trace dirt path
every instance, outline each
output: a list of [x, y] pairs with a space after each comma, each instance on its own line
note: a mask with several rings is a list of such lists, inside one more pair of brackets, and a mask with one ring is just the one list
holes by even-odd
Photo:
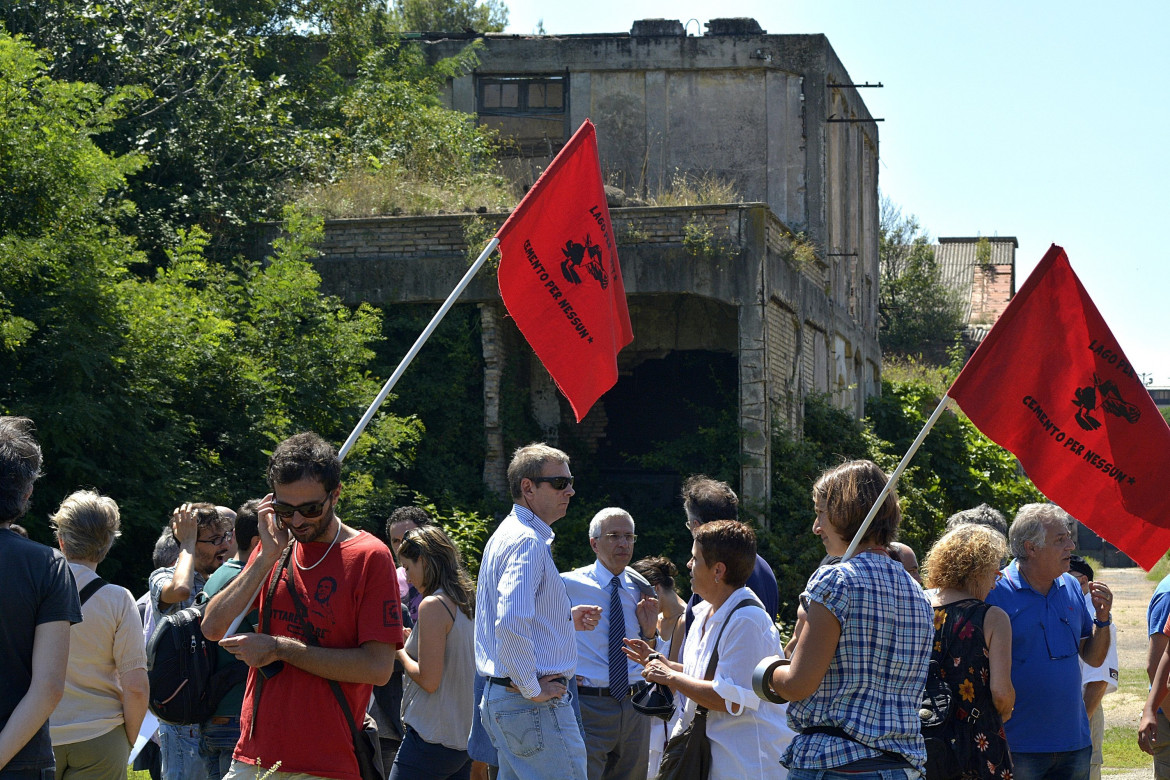
[[[1146, 621], [1146, 610], [1155, 586], [1140, 568], [1107, 568], [1097, 572], [1095, 577], [1109, 585], [1114, 595], [1113, 617], [1118, 629], [1119, 689], [1102, 700], [1106, 719], [1106, 728], [1119, 727], [1131, 730], [1135, 736], [1147, 687], [1147, 680], [1145, 672], [1148, 641]], [[1151, 765], [1141, 769], [1110, 769], [1108, 763], [1103, 768], [1103, 775], [1118, 780], [1147, 780], [1152, 776]]]

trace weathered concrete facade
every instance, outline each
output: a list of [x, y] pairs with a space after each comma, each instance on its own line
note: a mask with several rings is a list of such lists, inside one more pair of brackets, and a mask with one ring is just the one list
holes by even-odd
[[[845, 68], [823, 35], [768, 35], [751, 19], [712, 20], [705, 36], [688, 36], [677, 20], [642, 20], [628, 33], [562, 36], [426, 36], [425, 49], [432, 60], [454, 55], [473, 37], [483, 41], [479, 67], [447, 84], [448, 106], [477, 116], [511, 142], [511, 173], [530, 183], [587, 117], [597, 126], [601, 165], [609, 183], [645, 200], [667, 189], [674, 176], [714, 177], [730, 183], [746, 205], [672, 209], [620, 208], [613, 213], [636, 339], [618, 359], [623, 378], [644, 361], [676, 351], [703, 350], [736, 355], [742, 459], [741, 490], [748, 506], [762, 506], [770, 494], [770, 430], [776, 422], [799, 430], [804, 396], [811, 392], [829, 393], [837, 404], [861, 416], [866, 396], [878, 392], [881, 360], [877, 336], [878, 264], [878, 129]], [[399, 278], [389, 300], [440, 300], [459, 274], [375, 260], [366, 244], [361, 269], [342, 273], [348, 279], [368, 278], [372, 261]], [[530, 392], [534, 412], [554, 435], [561, 411], [548, 376], [534, 371]], [[470, 294], [484, 303], [485, 355], [499, 353], [486, 334], [498, 334], [504, 320], [494, 289], [484, 290], [481, 279]], [[491, 381], [484, 400], [489, 442], [485, 479], [497, 483], [505, 455], [495, 444]], [[605, 397], [579, 426], [589, 438], [606, 437]], [[694, 251], [697, 226], [716, 235], [714, 251]], [[384, 281], [346, 298], [376, 301]], [[805, 241], [805, 253], [792, 253], [794, 234]], [[332, 249], [325, 264], [343, 263]]]
[[[734, 355], [741, 431], [741, 490], [747, 507], [758, 508], [769, 498], [772, 425], [798, 425], [802, 398], [810, 392], [829, 393], [839, 405], [861, 415], [865, 397], [876, 392], [880, 369], [876, 336], [851, 317], [846, 291], [835, 293], [827, 264], [816, 260], [797, 261], [788, 230], [765, 203], [660, 208], [638, 207], [612, 210], [635, 338], [618, 358], [623, 377], [648, 360], [679, 351], [702, 350]], [[325, 290], [352, 304], [366, 301], [378, 304], [441, 302], [466, 270], [470, 250], [464, 238], [464, 216], [442, 216], [328, 221], [322, 257], [315, 262]], [[501, 368], [506, 359], [502, 345], [520, 343], [500, 301], [494, 275], [484, 270], [459, 300], [479, 304], [485, 369], [484, 420], [486, 432], [485, 482], [503, 493], [506, 459], [499, 412]], [[546, 372], [534, 366], [528, 387], [534, 415], [554, 442], [567, 411]], [[594, 448], [606, 438], [608, 399], [604, 396], [578, 427]], [[688, 239], [697, 226], [711, 239], [702, 245]], [[501, 223], [505, 215], [489, 215], [489, 221]]]
[[[537, 167], [544, 165], [587, 117], [596, 124], [602, 168], [611, 183], [643, 198], [665, 188], [676, 174], [712, 175], [732, 183], [744, 202], [766, 202], [784, 225], [809, 237], [830, 265], [830, 275], [843, 282], [853, 264], [861, 267], [860, 275], [876, 281], [878, 206], [877, 188], [878, 128], [844, 67], [824, 35], [768, 35], [751, 19], [712, 20], [705, 36], [687, 36], [680, 21], [645, 20], [635, 23], [631, 33], [557, 36], [484, 35], [480, 66], [449, 84], [447, 96], [451, 108], [479, 115], [480, 121], [498, 128], [505, 138], [520, 137], [516, 152]], [[432, 60], [452, 56], [468, 43], [465, 37], [431, 40], [425, 45]], [[871, 283], [874, 302], [877, 281]]]
[[[824, 35], [767, 35], [753, 20], [712, 20], [704, 37], [686, 36], [678, 20], [644, 20], [629, 33], [549, 37], [484, 35], [479, 67], [447, 84], [447, 103], [498, 129], [512, 151], [507, 163], [515, 176], [530, 183], [587, 117], [596, 124], [601, 162], [609, 183], [645, 200], [665, 190], [675, 176], [713, 176], [731, 183], [742, 203], [696, 206], [615, 208], [612, 213], [635, 339], [620, 355], [618, 386], [599, 401], [572, 434], [593, 449], [605, 448], [629, 426], [661, 415], [639, 383], [639, 372], [681, 355], [708, 355], [735, 390], [740, 431], [740, 491], [745, 509], [758, 514], [770, 497], [773, 425], [800, 429], [804, 397], [818, 391], [860, 417], [866, 397], [879, 391], [881, 359], [877, 336], [878, 264], [877, 126]], [[466, 246], [464, 226], [468, 216], [336, 220], [327, 224], [324, 256], [316, 262], [326, 290], [353, 304], [366, 301], [378, 304], [442, 302], [464, 272], [473, 249]], [[479, 306], [484, 364], [485, 483], [502, 494], [507, 457], [501, 422], [501, 377], [510, 355], [526, 348], [500, 302], [494, 275], [484, 270], [460, 299]], [[550, 441], [571, 415], [547, 374], [532, 360], [527, 389], [531, 412]], [[432, 59], [454, 55], [474, 36], [432, 37], [423, 43]], [[689, 401], [685, 377], [669, 390]], [[486, 215], [496, 225], [505, 215]]]

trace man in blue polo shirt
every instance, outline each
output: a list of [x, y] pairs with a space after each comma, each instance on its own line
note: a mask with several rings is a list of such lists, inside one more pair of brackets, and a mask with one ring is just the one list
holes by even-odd
[[1013, 758], [1015, 780], [1088, 780], [1091, 755], [1090, 729], [1082, 696], [1079, 657], [1091, 666], [1100, 666], [1109, 650], [1112, 595], [1106, 584], [1094, 582], [1089, 586], [1095, 617], [1087, 608], [1078, 581], [1067, 573], [1074, 544], [1059, 507], [1047, 504], [1029, 504], [1021, 507], [1009, 531], [1009, 548], [1015, 560], [1007, 567], [986, 601], [1005, 610], [1012, 623], [1012, 680], [1016, 695], [1015, 711], [1004, 727]]

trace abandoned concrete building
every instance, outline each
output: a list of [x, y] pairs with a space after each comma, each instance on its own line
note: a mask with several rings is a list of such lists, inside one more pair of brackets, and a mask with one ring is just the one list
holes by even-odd
[[[601, 165], [608, 182], [644, 204], [677, 176], [713, 176], [731, 184], [737, 202], [687, 206], [628, 205], [611, 209], [635, 338], [619, 356], [620, 382], [576, 426], [564, 400], [505, 314], [492, 273], [481, 272], [459, 301], [478, 307], [484, 367], [484, 479], [502, 495], [508, 453], [500, 422], [501, 376], [506, 363], [526, 354], [530, 410], [551, 442], [571, 440], [596, 458], [611, 490], [634, 470], [626, 456], [643, 452], [646, 442], [667, 441], [693, 422], [692, 406], [728, 400], [740, 427], [739, 488], [745, 509], [759, 516], [770, 495], [773, 426], [800, 427], [803, 400], [809, 393], [827, 393], [837, 405], [861, 416], [866, 398], [880, 388], [881, 358], [877, 335], [878, 267], [878, 132], [862, 97], [824, 35], [769, 35], [750, 19], [711, 20], [704, 35], [687, 35], [679, 20], [636, 21], [630, 32], [560, 36], [422, 36], [430, 59], [455, 55], [473, 37], [482, 38], [479, 66], [447, 84], [448, 105], [498, 129], [509, 143], [515, 175], [534, 177], [587, 117], [597, 126]], [[328, 223], [324, 255], [317, 263], [326, 289], [351, 303], [438, 303], [452, 290], [476, 248], [467, 246], [464, 216], [336, 220]], [[677, 474], [655, 478], [643, 468], [638, 489], [677, 505]], [[484, 217], [494, 231], [505, 214]]]

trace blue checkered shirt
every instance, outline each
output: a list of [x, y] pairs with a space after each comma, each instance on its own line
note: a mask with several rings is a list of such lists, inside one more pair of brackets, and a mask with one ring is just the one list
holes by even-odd
[[[919, 585], [906, 573], [901, 564], [884, 555], [862, 553], [843, 563], [820, 567], [811, 577], [802, 596], [827, 608], [841, 622], [841, 639], [825, 676], [814, 695], [788, 705], [788, 724], [798, 733], [780, 761], [789, 768], [828, 769], [879, 756], [882, 749], [903, 755], [918, 771], [925, 771], [925, 746], [921, 736], [919, 712], [934, 637], [933, 610]], [[824, 734], [800, 735], [801, 729], [816, 726], [841, 728], [858, 742]]]

